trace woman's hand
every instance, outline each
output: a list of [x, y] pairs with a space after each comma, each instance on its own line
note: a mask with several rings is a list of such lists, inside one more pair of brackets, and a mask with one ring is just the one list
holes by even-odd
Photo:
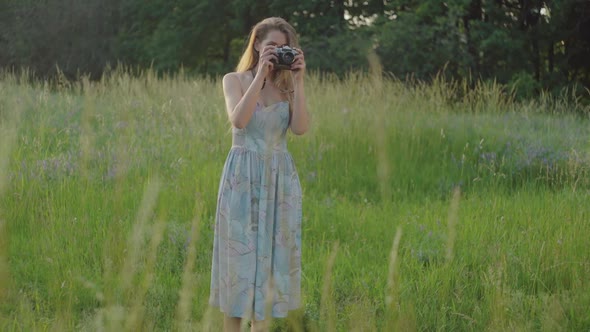
[[295, 57], [294, 63], [291, 65], [291, 69], [294, 73], [295, 79], [302, 82], [306, 67], [306, 65], [303, 51], [302, 50], [298, 48], [293, 48], [299, 53]]
[[259, 56], [258, 65], [257, 76], [260, 75], [263, 77], [266, 77], [268, 73], [272, 71], [274, 67], [274, 65], [272, 61], [276, 61], [278, 58], [275, 52], [275, 47], [270, 45], [264, 47]]

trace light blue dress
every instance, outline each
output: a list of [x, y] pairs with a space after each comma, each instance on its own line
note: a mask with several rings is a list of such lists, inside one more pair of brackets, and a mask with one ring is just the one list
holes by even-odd
[[286, 135], [289, 124], [289, 102], [280, 102], [266, 107], [258, 105], [247, 126], [242, 129], [232, 128], [233, 143], [226, 160], [221, 178], [217, 202], [212, 269], [210, 304], [217, 307], [228, 316], [262, 320], [270, 314], [274, 317], [286, 317], [288, 311], [300, 307], [302, 193], [298, 175], [292, 157], [287, 150]]

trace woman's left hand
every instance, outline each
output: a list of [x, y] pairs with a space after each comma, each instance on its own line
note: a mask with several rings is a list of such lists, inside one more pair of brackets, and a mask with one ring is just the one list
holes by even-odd
[[302, 50], [298, 48], [294, 48], [299, 54], [295, 56], [295, 58], [294, 62], [291, 66], [291, 69], [293, 72], [296, 80], [301, 81], [303, 80], [304, 72], [305, 74], [306, 65], [304, 57], [304, 54]]

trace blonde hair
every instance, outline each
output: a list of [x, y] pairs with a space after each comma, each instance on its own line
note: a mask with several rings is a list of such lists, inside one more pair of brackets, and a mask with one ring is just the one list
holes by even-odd
[[[258, 40], [260, 42], [266, 38], [267, 34], [271, 31], [277, 30], [285, 34], [288, 46], [299, 48], [299, 42], [294, 28], [285, 20], [279, 17], [269, 17], [257, 23], [251, 30], [248, 42], [244, 51], [236, 68], [236, 72], [245, 72], [253, 69], [258, 64], [259, 56], [258, 52], [255, 48], [255, 44]], [[291, 102], [293, 87], [293, 78], [291, 70], [277, 70], [272, 78], [275, 85], [284, 92], [288, 94], [289, 99]]]

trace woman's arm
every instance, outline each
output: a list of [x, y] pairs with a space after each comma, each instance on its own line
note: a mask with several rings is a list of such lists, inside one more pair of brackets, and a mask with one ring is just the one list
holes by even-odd
[[308, 131], [310, 121], [306, 103], [303, 80], [296, 80], [294, 91], [294, 96], [292, 108], [293, 112], [290, 127], [292, 132], [296, 135], [302, 135]]
[[226, 104], [226, 108], [230, 121], [234, 127], [241, 129], [247, 126], [256, 108], [256, 104], [259, 98], [259, 95], [264, 83], [264, 79], [273, 68], [273, 64], [270, 60], [277, 57], [274, 51], [274, 46], [265, 46], [260, 57], [257, 72], [252, 82], [244, 94], [242, 95], [241, 83], [237, 73], [230, 73], [225, 75], [223, 79], [223, 87]]
[[264, 77], [257, 75], [246, 91], [243, 96], [240, 80], [237, 73], [229, 73], [224, 76], [223, 81], [223, 87], [227, 111], [229, 119], [233, 126], [240, 129], [246, 127], [255, 110], [256, 105], [263, 82]]
[[298, 55], [295, 58], [295, 62], [291, 68], [293, 70], [295, 79], [294, 94], [293, 103], [292, 107], [293, 111], [290, 127], [292, 132], [297, 135], [301, 135], [308, 131], [310, 120], [309, 115], [307, 111], [307, 107], [304, 89], [304, 77], [306, 66], [303, 51], [297, 48]]

